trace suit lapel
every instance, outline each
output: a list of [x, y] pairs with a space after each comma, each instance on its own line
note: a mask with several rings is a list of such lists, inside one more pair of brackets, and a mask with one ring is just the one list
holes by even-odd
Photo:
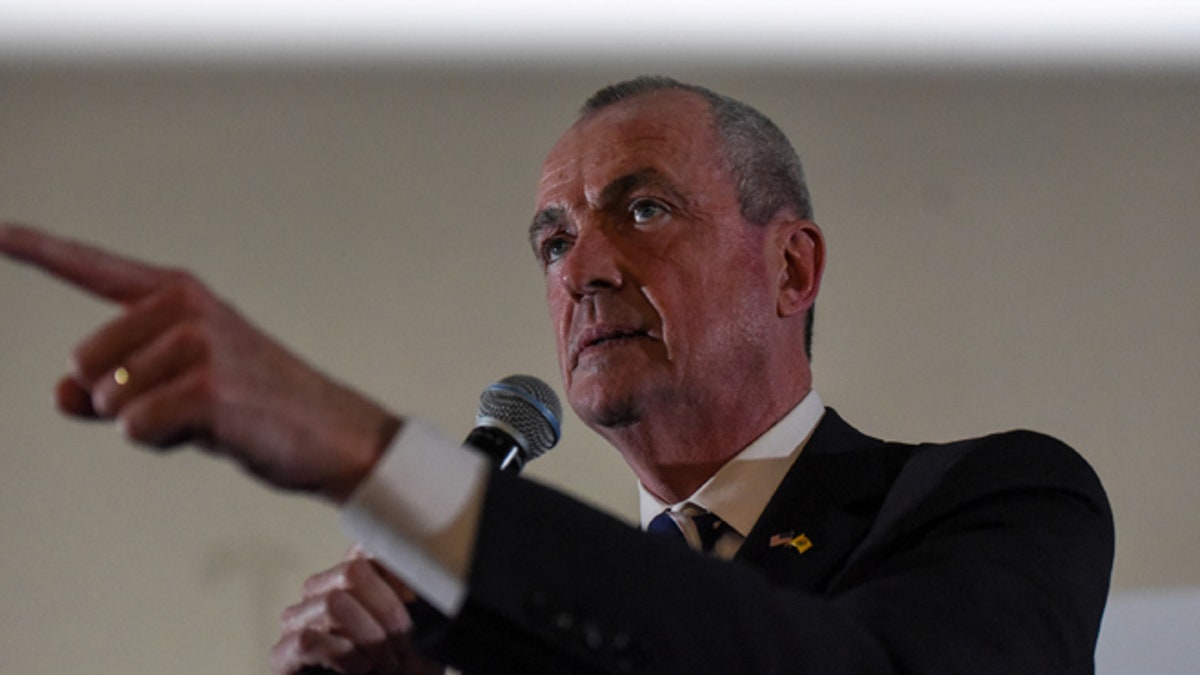
[[832, 409], [828, 409], [800, 456], [787, 474], [734, 559], [761, 569], [775, 584], [822, 593], [869, 530], [886, 493], [890, 478], [882, 442], [859, 433], [842, 420]]

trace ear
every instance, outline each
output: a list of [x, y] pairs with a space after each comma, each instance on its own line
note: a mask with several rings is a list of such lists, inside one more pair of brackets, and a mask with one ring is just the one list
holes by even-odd
[[825, 247], [823, 235], [816, 223], [806, 220], [789, 219], [778, 224], [777, 239], [778, 250], [782, 255], [778, 281], [777, 311], [780, 317], [789, 317], [806, 313], [814, 304], [819, 290], [825, 262]]

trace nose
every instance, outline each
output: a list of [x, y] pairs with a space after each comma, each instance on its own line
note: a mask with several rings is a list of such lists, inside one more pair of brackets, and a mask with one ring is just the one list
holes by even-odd
[[562, 259], [559, 271], [561, 282], [572, 295], [577, 298], [619, 288], [623, 281], [622, 267], [619, 248], [606, 228], [597, 226], [589, 227], [581, 227], [570, 249]]

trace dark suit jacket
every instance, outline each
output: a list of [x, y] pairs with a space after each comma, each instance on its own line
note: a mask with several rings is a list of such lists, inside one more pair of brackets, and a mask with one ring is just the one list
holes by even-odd
[[[1092, 673], [1095, 641], [1108, 589], [1113, 553], [1112, 518], [1104, 492], [1090, 467], [1066, 445], [1044, 435], [1022, 430], [943, 445], [890, 444], [860, 434], [829, 409], [733, 562], [715, 560], [635, 529], [536, 483], [496, 473], [489, 484], [464, 610], [440, 635], [435, 653], [469, 672], [522, 673], [1005, 673]], [[805, 533], [813, 545], [807, 552], [772, 544], [773, 536]]]

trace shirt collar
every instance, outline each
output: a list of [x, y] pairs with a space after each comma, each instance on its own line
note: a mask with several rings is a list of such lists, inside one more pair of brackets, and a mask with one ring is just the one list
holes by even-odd
[[788, 470], [800, 453], [824, 412], [824, 406], [813, 389], [785, 416], [724, 465], [689, 498], [677, 504], [665, 504], [638, 483], [641, 525], [644, 529], [652, 518], [665, 510], [680, 510], [690, 503], [713, 513], [744, 537], [756, 522]]

